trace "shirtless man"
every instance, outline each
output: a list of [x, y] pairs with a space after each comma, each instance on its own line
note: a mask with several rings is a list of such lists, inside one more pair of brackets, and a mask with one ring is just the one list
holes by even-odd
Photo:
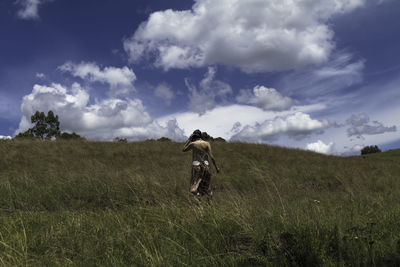
[[190, 193], [197, 195], [202, 195], [206, 194], [211, 197], [212, 193], [210, 186], [211, 172], [209, 164], [209, 159], [211, 159], [216, 169], [217, 173], [219, 173], [219, 169], [217, 166], [211, 151], [210, 143], [205, 141], [201, 139], [201, 131], [196, 129], [186, 142], [183, 149], [183, 153], [193, 149], [192, 160], [192, 165], [191, 180]]

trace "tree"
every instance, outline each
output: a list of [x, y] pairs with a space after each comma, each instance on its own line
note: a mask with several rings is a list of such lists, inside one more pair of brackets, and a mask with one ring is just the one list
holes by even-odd
[[49, 110], [47, 116], [42, 112], [36, 111], [34, 115], [31, 116], [31, 123], [35, 123], [34, 127], [33, 127], [22, 133], [20, 133], [15, 137], [20, 138], [38, 138], [42, 140], [47, 139], [45, 140], [49, 140], [53, 137], [58, 137], [60, 134], [58, 115], [55, 116], [53, 112]]
[[374, 145], [376, 146], [368, 146], [364, 147], [361, 151], [361, 155], [369, 154], [374, 153], [378, 153], [382, 151], [377, 147], [379, 146]]
[[42, 139], [47, 139], [47, 140], [57, 136], [60, 134], [58, 115], [54, 116], [54, 114], [51, 110], [47, 112], [49, 113], [45, 116], [44, 112], [42, 112], [36, 111], [34, 115], [31, 116], [31, 122], [35, 124], [35, 125], [32, 129], [33, 135], [38, 138]]

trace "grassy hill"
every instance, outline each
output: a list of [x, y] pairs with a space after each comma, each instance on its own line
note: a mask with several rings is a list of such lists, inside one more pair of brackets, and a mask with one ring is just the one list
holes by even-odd
[[191, 153], [181, 153], [182, 143], [152, 141], [136, 143], [123, 143], [66, 141], [62, 142], [0, 141], [0, 265], [9, 266], [76, 266], [175, 266], [179, 265], [202, 266], [400, 266], [400, 149], [372, 155], [345, 158], [263, 145], [216, 142], [212, 144], [214, 155], [221, 169], [221, 174], [213, 174], [214, 197], [210, 205], [205, 198], [199, 202], [188, 193], [191, 161]]

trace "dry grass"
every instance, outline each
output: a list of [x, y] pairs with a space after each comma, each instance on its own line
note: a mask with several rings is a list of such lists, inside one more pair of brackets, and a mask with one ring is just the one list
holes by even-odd
[[205, 200], [199, 202], [188, 194], [191, 154], [181, 152], [182, 143], [148, 141], [139, 143], [6, 141], [0, 143], [0, 266], [76, 265], [116, 266], [129, 265], [164, 266], [188, 265], [265, 266], [395, 266], [400, 264], [400, 189], [400, 150], [362, 157], [344, 158], [263, 145], [236, 143], [212, 143], [213, 150], [222, 172], [212, 177], [212, 184], [215, 188], [211, 206]]

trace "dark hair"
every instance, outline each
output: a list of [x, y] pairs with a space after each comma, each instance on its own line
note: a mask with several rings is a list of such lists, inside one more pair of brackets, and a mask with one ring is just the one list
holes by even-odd
[[200, 139], [201, 139], [202, 135], [201, 131], [198, 129], [194, 131], [192, 137], [192, 141], [194, 141]]

